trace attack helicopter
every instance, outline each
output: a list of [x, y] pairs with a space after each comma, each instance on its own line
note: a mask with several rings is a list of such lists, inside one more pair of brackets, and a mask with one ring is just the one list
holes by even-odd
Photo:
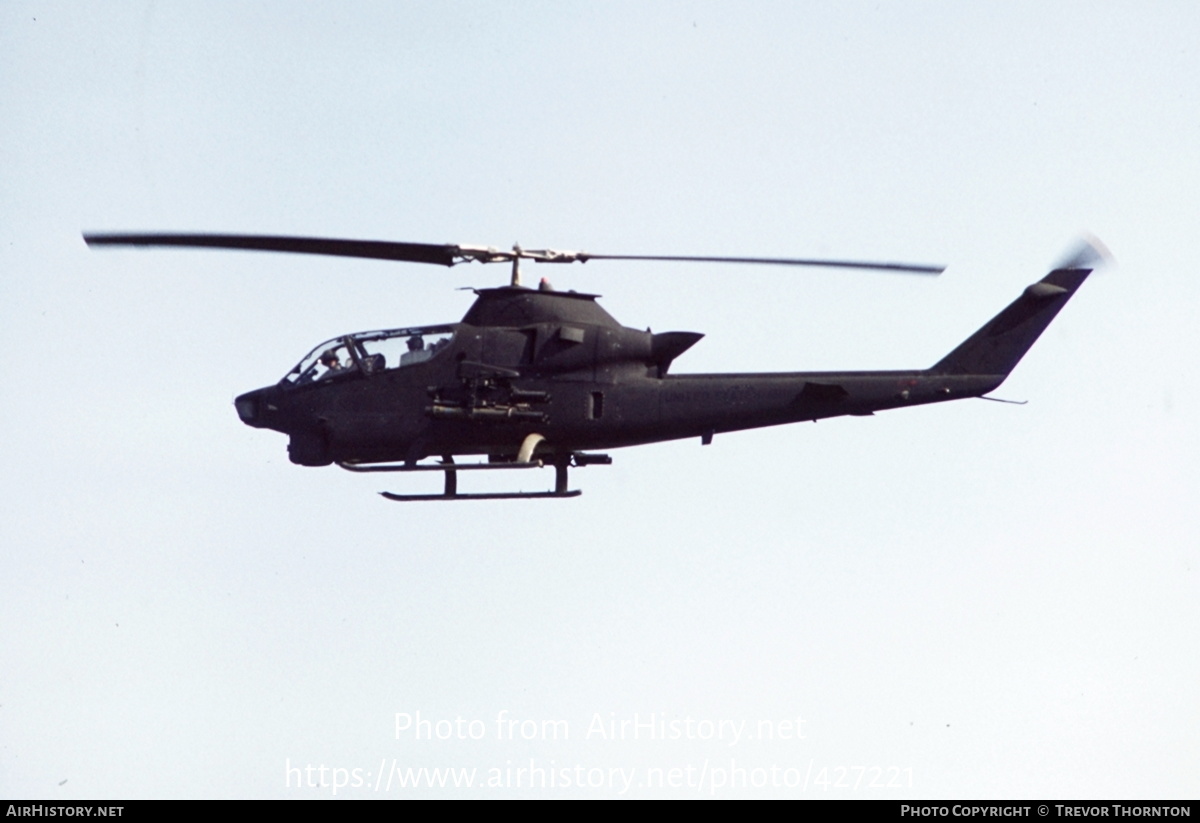
[[[545, 264], [616, 260], [744, 263], [864, 269], [936, 275], [943, 267], [819, 259], [594, 254], [552, 250], [259, 235], [84, 233], [87, 245], [211, 248], [316, 254], [451, 266], [468, 262], [512, 264], [508, 286], [474, 289], [476, 299], [460, 322], [344, 334], [319, 344], [277, 383], [240, 395], [234, 404], [243, 423], [288, 434], [290, 461], [303, 466], [335, 465], [352, 472], [441, 472], [445, 479], [441, 494], [380, 494], [393, 501], [568, 498], [582, 493], [569, 488], [568, 468], [612, 463], [605, 450], [687, 438], [710, 444], [715, 434], [848, 415], [865, 416], [890, 409], [985, 396], [1000, 385], [1106, 254], [1098, 243], [1087, 243], [930, 368], [917, 370], [671, 375], [672, 363], [704, 336], [682, 331], [652, 333], [623, 326], [589, 294], [554, 290], [544, 278], [537, 289], [521, 285], [521, 261]], [[464, 471], [536, 469], [554, 467], [554, 489], [543, 492], [459, 493], [458, 474]], [[484, 458], [476, 462], [456, 463], [463, 456]]]

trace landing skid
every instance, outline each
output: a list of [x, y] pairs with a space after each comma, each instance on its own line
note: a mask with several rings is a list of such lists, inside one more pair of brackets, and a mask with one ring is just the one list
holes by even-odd
[[579, 467], [593, 464], [606, 465], [612, 462], [608, 455], [577, 452], [556, 460], [552, 464], [555, 470], [555, 487], [554, 491], [538, 492], [460, 493], [457, 489], [457, 474], [461, 471], [533, 469], [547, 467], [543, 460], [489, 463], [455, 464], [452, 455], [444, 455], [439, 463], [417, 465], [397, 464], [363, 464], [338, 462], [338, 466], [346, 470], [356, 472], [418, 472], [441, 471], [445, 476], [443, 494], [400, 494], [384, 491], [379, 493], [387, 499], [400, 502], [475, 500], [567, 498], [581, 496], [582, 490], [568, 490], [568, 468], [573, 465]]
[[467, 500], [530, 499], [565, 498], [576, 497], [582, 494], [582, 490], [571, 490], [562, 492], [521, 492], [499, 493], [431, 494], [417, 495], [402, 495], [384, 491], [378, 493], [383, 497], [389, 500], [401, 502], [447, 501]]

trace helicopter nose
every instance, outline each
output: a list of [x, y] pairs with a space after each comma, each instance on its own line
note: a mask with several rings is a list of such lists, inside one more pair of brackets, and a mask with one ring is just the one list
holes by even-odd
[[234, 404], [239, 417], [245, 424], [256, 427], [269, 427], [268, 422], [276, 408], [272, 401], [272, 392], [270, 388], [253, 391], [243, 394], [236, 398]]
[[258, 412], [258, 402], [253, 392], [239, 396], [235, 401], [235, 407], [240, 418], [244, 423], [251, 424], [257, 418]]

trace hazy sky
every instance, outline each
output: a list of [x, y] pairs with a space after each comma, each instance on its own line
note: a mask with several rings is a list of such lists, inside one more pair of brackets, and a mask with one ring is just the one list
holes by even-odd
[[[7, 435], [0, 440], [5, 496], [0, 531], [0, 795], [46, 798], [538, 796], [1194, 798], [1200, 790], [1198, 632], [1200, 285], [1191, 251], [1200, 204], [1200, 12], [1195, 3], [560, 3], [10, 2], [0, 3], [0, 308]], [[1102, 238], [1118, 261], [1091, 279], [998, 392], [1023, 406], [971, 401], [614, 452], [614, 465], [573, 472], [581, 499], [416, 505], [385, 502], [376, 490], [436, 491], [436, 478], [362, 476], [290, 465], [284, 436], [240, 424], [233, 396], [276, 381], [314, 344], [345, 331], [457, 321], [472, 298], [456, 288], [504, 283], [504, 267], [453, 268], [234, 252], [87, 250], [81, 230], [232, 231], [551, 247], [613, 253], [835, 256], [948, 264], [942, 278], [601, 261], [551, 271], [557, 286], [595, 292], [625, 325], [706, 332], [675, 372], [920, 368], [935, 362], [1040, 276], [1085, 229]], [[549, 487], [552, 477], [463, 478], [463, 488]], [[449, 767], [462, 785], [401, 787]]]

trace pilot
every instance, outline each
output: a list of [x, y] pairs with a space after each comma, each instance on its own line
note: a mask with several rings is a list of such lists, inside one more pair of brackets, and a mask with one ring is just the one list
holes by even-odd
[[407, 365], [423, 361], [432, 356], [432, 350], [426, 350], [423, 338], [418, 333], [408, 337], [407, 344], [408, 351], [401, 355], [401, 365]]
[[328, 349], [320, 355], [320, 363], [328, 369], [322, 377], [328, 377], [345, 370], [339, 359], [334, 349]]

